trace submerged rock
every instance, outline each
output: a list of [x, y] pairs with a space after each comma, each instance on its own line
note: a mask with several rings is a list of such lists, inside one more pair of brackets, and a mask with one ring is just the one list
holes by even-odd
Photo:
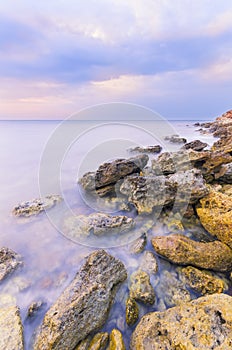
[[47, 196], [43, 199], [41, 198], [23, 202], [17, 205], [13, 210], [13, 214], [16, 216], [20, 216], [29, 217], [35, 215], [37, 215], [42, 212], [46, 210], [51, 208], [63, 200], [61, 196], [57, 195], [50, 195], [48, 196]]
[[156, 252], [170, 261], [176, 264], [183, 265], [191, 265], [205, 269], [211, 269], [217, 271], [230, 271], [232, 267], [232, 250], [228, 246], [223, 243], [219, 241], [208, 242], [206, 243], [201, 242], [197, 242], [183, 235], [179, 234], [174, 234], [167, 236], [160, 236], [152, 238], [152, 244]]
[[146, 233], [141, 233], [143, 234], [130, 245], [129, 249], [132, 254], [138, 254], [144, 251], [145, 247], [147, 243], [147, 237]]
[[149, 274], [156, 274], [158, 271], [158, 263], [156, 258], [154, 254], [150, 251], [145, 251], [142, 256], [142, 257], [140, 265], [141, 270], [142, 270], [148, 273]]
[[130, 276], [130, 298], [145, 303], [143, 304], [153, 305], [155, 301], [155, 293], [153, 288], [150, 282], [150, 277], [145, 271], [139, 270], [135, 272]]
[[208, 144], [199, 140], [193, 140], [195, 141], [190, 141], [192, 142], [187, 143], [183, 146], [181, 147], [184, 149], [191, 149], [195, 151], [201, 151], [205, 149], [208, 145]]
[[162, 147], [159, 145], [154, 145], [156, 146], [139, 147], [140, 146], [130, 149], [131, 152], [148, 153], [160, 153], [162, 151]]
[[47, 312], [37, 334], [34, 345], [34, 350], [43, 350], [47, 349], [60, 350], [73, 349], [82, 340], [86, 338], [90, 333], [95, 331], [102, 327], [106, 320], [116, 292], [117, 286], [126, 279], [127, 275], [125, 267], [119, 260], [108, 254], [103, 249], [90, 254], [87, 260], [68, 287], [64, 291], [58, 299]]
[[225, 194], [221, 193], [211, 190], [208, 196], [200, 200], [200, 204], [197, 207], [197, 213], [202, 224], [207, 231], [232, 248], [232, 197]]
[[83, 175], [83, 177], [78, 181], [80, 185], [85, 189], [83, 190], [92, 191], [96, 191], [98, 195], [103, 196], [110, 194], [114, 192], [115, 185], [117, 182], [125, 177], [134, 173], [139, 173], [146, 165], [148, 161], [148, 156], [144, 154], [139, 156], [127, 159], [118, 159], [114, 161], [102, 164], [96, 172], [89, 172]]
[[82, 215], [65, 219], [64, 226], [64, 230], [70, 238], [75, 238], [83, 236], [87, 237], [91, 234], [98, 236], [106, 234], [119, 234], [130, 231], [134, 227], [135, 223], [133, 219], [126, 216], [112, 216], [107, 214], [101, 213], [94, 213], [86, 216]]
[[23, 350], [24, 348], [23, 333], [23, 328], [22, 321], [21, 321], [19, 308], [16, 306], [3, 306], [5, 307], [0, 307], [0, 349], [5, 350]]
[[186, 138], [181, 137], [178, 135], [174, 135], [170, 136], [166, 136], [164, 139], [172, 143], [179, 143], [177, 144], [181, 143], [185, 143], [187, 142]]
[[213, 294], [215, 295], [206, 296], [170, 309], [163, 312], [155, 312], [149, 313], [143, 317], [137, 326], [132, 336], [130, 346], [131, 350], [184, 350], [229, 349], [232, 347], [232, 307], [231, 309], [232, 299], [230, 296], [223, 294]]
[[47, 303], [41, 300], [38, 301], [33, 302], [29, 305], [29, 309], [28, 307], [26, 318], [29, 319], [31, 319], [36, 317], [39, 311], [45, 307], [46, 304]]
[[102, 333], [98, 333], [94, 336], [89, 345], [88, 350], [105, 350], [108, 342], [109, 337], [108, 333], [104, 332], [100, 332]]
[[214, 276], [208, 271], [200, 270], [194, 267], [190, 266], [183, 268], [179, 270], [182, 276], [184, 277], [183, 280], [191, 289], [204, 295], [204, 294], [208, 294], [221, 293], [226, 289], [226, 286], [223, 280], [219, 278]]
[[137, 321], [139, 316], [139, 309], [138, 305], [135, 300], [130, 297], [129, 297], [126, 302], [126, 323], [130, 326], [134, 325]]
[[22, 265], [22, 260], [21, 256], [9, 248], [4, 247], [0, 249], [0, 281], [1, 281], [7, 276], [10, 274], [17, 268], [21, 265]]
[[120, 331], [116, 329], [113, 329], [110, 335], [110, 339], [109, 348], [108, 346], [107, 350], [126, 350], [122, 335]]

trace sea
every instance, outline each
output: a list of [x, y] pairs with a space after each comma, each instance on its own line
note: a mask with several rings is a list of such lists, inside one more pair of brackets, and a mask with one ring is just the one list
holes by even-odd
[[[24, 265], [2, 282], [0, 286], [0, 304], [10, 303], [19, 305], [24, 327], [26, 350], [32, 349], [33, 338], [37, 328], [41, 322], [46, 311], [71, 281], [83, 263], [86, 256], [96, 249], [103, 248], [122, 260], [125, 264], [129, 273], [138, 268], [139, 259], [128, 253], [128, 241], [120, 240], [111, 240], [107, 237], [92, 241], [87, 239], [73, 240], [62, 230], [63, 210], [71, 215], [84, 215], [97, 211], [112, 213], [116, 212], [115, 207], [104, 207], [104, 203], [93, 202], [80, 191], [77, 181], [85, 172], [96, 170], [98, 166], [104, 162], [119, 158], [126, 158], [137, 155], [129, 149], [138, 146], [144, 146], [160, 144], [164, 151], [178, 151], [182, 145], [178, 144], [173, 144], [164, 140], [165, 136], [177, 134], [189, 141], [199, 139], [211, 145], [216, 140], [210, 135], [203, 135], [198, 131], [199, 127], [193, 125], [196, 121], [187, 120], [163, 121], [117, 121], [112, 122], [104, 120], [90, 121], [86, 120], [56, 121], [20, 121], [0, 121], [0, 162], [1, 166], [0, 179], [1, 188], [0, 211], [0, 246], [11, 248], [22, 256]], [[64, 199], [63, 204], [57, 204], [58, 211], [54, 208], [31, 218], [15, 217], [12, 213], [13, 208], [22, 202], [45, 196], [52, 194], [60, 194]], [[128, 286], [126, 281], [118, 292], [114, 306], [110, 312], [107, 324], [104, 329], [108, 331], [115, 327], [122, 331], [127, 347], [133, 327], [128, 327], [125, 322], [125, 303], [128, 293]], [[28, 319], [27, 311], [32, 302], [43, 301], [43, 305], [36, 318]], [[158, 301], [150, 308], [141, 305], [140, 316], [148, 311], [160, 310]], [[171, 265], [165, 262], [162, 268], [172, 269]], [[146, 223], [147, 217], [140, 219], [140, 224]], [[134, 212], [128, 215], [136, 216]], [[157, 282], [154, 276], [153, 284]]]

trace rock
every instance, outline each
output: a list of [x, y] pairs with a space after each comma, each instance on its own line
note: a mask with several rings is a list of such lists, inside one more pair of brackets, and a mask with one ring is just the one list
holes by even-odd
[[22, 260], [21, 256], [9, 248], [4, 247], [0, 249], [0, 281], [1, 281], [14, 271], [17, 268], [21, 265], [22, 265]]
[[107, 214], [101, 213], [94, 213], [86, 216], [84, 215], [75, 216], [77, 217], [72, 216], [66, 219], [64, 223], [64, 232], [66, 232], [70, 238], [75, 238], [81, 236], [87, 237], [91, 234], [98, 236], [109, 234], [121, 234], [127, 232], [133, 228], [135, 224], [134, 220], [126, 216], [112, 216]]
[[88, 350], [89, 348], [89, 347], [91, 340], [91, 336], [88, 336], [88, 337], [81, 341], [75, 349], [76, 350]]
[[130, 326], [134, 325], [137, 321], [139, 316], [139, 309], [138, 305], [135, 300], [129, 297], [126, 302], [126, 323]]
[[223, 280], [217, 277], [214, 277], [210, 272], [202, 270], [200, 270], [194, 267], [190, 266], [183, 268], [179, 270], [182, 276], [184, 277], [183, 280], [189, 287], [195, 291], [204, 295], [206, 294], [221, 293], [226, 289], [226, 288], [225, 284]]
[[156, 290], [157, 296], [159, 296], [164, 302], [166, 306], [167, 307], [171, 307], [179, 305], [183, 303], [187, 303], [191, 300], [191, 296], [189, 292], [185, 287], [183, 283], [184, 282], [179, 281], [176, 276], [172, 273], [167, 271], [163, 271], [161, 275], [159, 284], [157, 285]]
[[132, 336], [130, 346], [130, 350], [146, 350], [150, 349], [155, 350], [185, 350], [230, 349], [232, 345], [232, 307], [231, 309], [232, 299], [230, 296], [223, 294], [215, 294], [200, 298], [173, 308], [163, 312], [154, 312], [146, 314], [141, 320], [137, 326]]
[[141, 233], [143, 234], [130, 245], [129, 249], [132, 254], [138, 254], [144, 251], [145, 247], [147, 243], [147, 237], [146, 233]]
[[36, 316], [41, 309], [46, 305], [46, 303], [40, 300], [35, 302], [32, 302], [30, 305], [27, 311], [27, 315], [26, 318], [31, 319], [35, 317], [36, 317]]
[[163, 139], [166, 140], [172, 143], [179, 143], [177, 144], [182, 143], [186, 143], [187, 141], [185, 138], [181, 137], [178, 135], [174, 135], [170, 136], [167, 136]]
[[85, 190], [90, 191], [96, 191], [99, 195], [104, 196], [108, 194], [112, 194], [114, 191], [115, 184], [120, 180], [129, 175], [135, 173], [139, 173], [146, 165], [148, 161], [148, 156], [144, 154], [139, 156], [127, 159], [118, 159], [112, 162], [102, 164], [96, 172], [91, 172], [84, 174], [80, 180], [79, 178], [79, 183]]
[[37, 215], [42, 212], [55, 206], [55, 205], [63, 200], [61, 196], [57, 195], [48, 195], [50, 196], [46, 196], [43, 200], [42, 198], [35, 199], [18, 204], [13, 210], [13, 214], [16, 216], [20, 216], [29, 217], [35, 215]]
[[109, 337], [108, 334], [109, 333], [103, 332], [102, 333], [98, 333], [94, 336], [89, 345], [88, 350], [105, 350], [108, 342]]
[[158, 265], [157, 260], [155, 256], [152, 252], [148, 251], [145, 251], [143, 254], [142, 259], [140, 265], [141, 270], [142, 270], [148, 273], [149, 274], [156, 274], [158, 271]]
[[148, 153], [160, 153], [162, 151], [162, 147], [159, 145], [154, 145], [156, 146], [139, 147], [140, 146], [130, 149], [131, 152]]
[[145, 271], [139, 270], [135, 272], [130, 276], [130, 298], [141, 302], [145, 304], [152, 305], [154, 304], [155, 300], [155, 293], [153, 288], [150, 282], [150, 277]]
[[109, 348], [108, 346], [107, 350], [126, 350], [126, 349], [121, 332], [119, 330], [115, 329], [113, 329], [110, 335], [110, 339]]
[[223, 243], [219, 241], [208, 242], [208, 243], [197, 242], [183, 235], [179, 234], [173, 234], [168, 236], [157, 236], [152, 239], [152, 244], [156, 252], [170, 261], [176, 264], [183, 265], [191, 265], [205, 269], [211, 269], [217, 271], [230, 271], [232, 267], [232, 250], [228, 246]]
[[197, 213], [202, 224], [207, 231], [218, 238], [218, 239], [226, 244], [232, 249], [232, 197], [228, 196], [225, 194], [211, 190], [208, 196], [200, 200], [200, 204], [197, 207]]
[[23, 350], [24, 348], [23, 333], [23, 327], [22, 322], [20, 316], [20, 311], [18, 307], [16, 306], [6, 306], [0, 308], [0, 334], [1, 332], [0, 341], [0, 349], [5, 350]]
[[102, 327], [107, 318], [109, 310], [114, 298], [118, 285], [126, 279], [127, 275], [125, 267], [119, 260], [108, 254], [103, 250], [98, 250], [89, 255], [86, 262], [82, 267], [68, 287], [64, 291], [58, 299], [47, 312], [37, 334], [34, 345], [34, 350], [43, 350], [47, 349], [60, 350], [73, 349], [82, 340], [86, 338], [90, 333], [95, 331]]
[[219, 180], [225, 183], [232, 184], [232, 163], [228, 163], [230, 164], [223, 165], [222, 168], [223, 172], [222, 176], [219, 177]]
[[199, 140], [193, 140], [195, 141], [190, 141], [192, 142], [186, 143], [183, 147], [182, 145], [182, 149], [191, 149], [195, 151], [201, 151], [208, 146], [208, 144]]

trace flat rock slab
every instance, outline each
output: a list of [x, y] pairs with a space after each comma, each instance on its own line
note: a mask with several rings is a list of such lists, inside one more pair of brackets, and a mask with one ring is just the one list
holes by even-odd
[[183, 235], [179, 234], [174, 234], [166, 236], [158, 236], [153, 238], [151, 242], [153, 246], [157, 253], [166, 258], [170, 261], [176, 264], [183, 265], [190, 265], [206, 269], [211, 269], [217, 271], [230, 271], [232, 268], [232, 250], [226, 245], [220, 241], [216, 241], [204, 243], [195, 241]]
[[37, 215], [42, 212], [53, 207], [56, 204], [62, 201], [62, 197], [58, 195], [50, 195], [43, 198], [45, 199], [39, 198], [28, 201], [23, 202], [17, 205], [12, 211], [13, 215], [18, 216], [29, 217], [35, 215]]
[[16, 306], [5, 306], [0, 308], [0, 350], [24, 350], [23, 333], [23, 329], [22, 322], [20, 316], [19, 308]]
[[107, 318], [109, 310], [114, 299], [117, 287], [120, 283], [126, 279], [127, 273], [125, 268], [122, 262], [107, 253], [103, 250], [93, 252], [88, 258], [86, 262], [77, 274], [69, 286], [64, 291], [58, 299], [48, 311], [45, 316], [41, 326], [38, 331], [33, 348], [35, 350], [61, 350], [74, 349], [80, 341], [86, 338], [90, 333], [95, 331], [102, 327]]
[[0, 249], [0, 281], [2, 281], [5, 277], [11, 273], [18, 267], [21, 265], [22, 265], [22, 260], [21, 256], [9, 248], [4, 247]]
[[232, 348], [232, 297], [224, 294], [215, 294], [210, 296], [202, 297], [193, 301], [186, 303], [163, 312], [156, 312], [150, 313], [144, 316], [136, 328], [132, 336], [129, 350], [198, 350], [215, 349], [228, 350]]

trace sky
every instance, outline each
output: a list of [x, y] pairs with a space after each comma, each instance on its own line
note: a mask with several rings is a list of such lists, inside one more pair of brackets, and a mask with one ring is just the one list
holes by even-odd
[[11, 119], [64, 119], [83, 108], [102, 103], [115, 102], [126, 102], [138, 104], [152, 109], [168, 119], [198, 120], [211, 119], [232, 108], [232, 0], [48, 0], [9, 0], [0, 2], [0, 120]]

